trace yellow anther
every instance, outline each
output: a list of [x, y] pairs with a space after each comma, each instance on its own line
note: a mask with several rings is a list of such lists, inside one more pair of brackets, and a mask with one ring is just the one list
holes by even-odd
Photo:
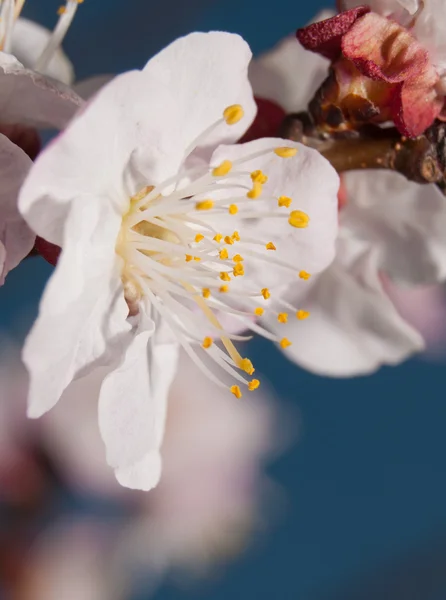
[[254, 170], [250, 175], [251, 178], [253, 182], [258, 182], [256, 183], [264, 184], [267, 182], [268, 178], [261, 170]]
[[311, 276], [311, 274], [303, 270], [302, 269], [299, 273], [299, 277], [304, 280], [308, 280]]
[[238, 367], [249, 375], [253, 374], [255, 370], [251, 361], [247, 358], [244, 358], [240, 361], [239, 362]]
[[215, 177], [219, 177], [227, 175], [231, 170], [232, 168], [232, 162], [228, 160], [224, 160], [219, 166], [215, 167], [212, 171], [212, 175]]
[[220, 293], [227, 293], [229, 290], [229, 286], [227, 285], [222, 285], [219, 289]]
[[265, 310], [261, 307], [256, 307], [254, 311], [255, 315], [260, 317], [261, 316], [263, 315], [264, 311]]
[[284, 196], [280, 196], [278, 199], [278, 206], [281, 207], [290, 207], [292, 200], [290, 197]]
[[66, 11], [66, 7], [64, 6], [60, 6], [57, 11], [57, 13], [59, 16], [63, 15]]
[[198, 262], [201, 261], [201, 258], [196, 256], [194, 257], [194, 261]]
[[304, 212], [299, 210], [295, 210], [290, 213], [288, 221], [290, 225], [296, 228], [306, 228], [308, 225], [310, 219], [308, 215]]
[[213, 208], [214, 204], [213, 200], [207, 199], [209, 200], [205, 200], [197, 202], [195, 207], [197, 211], [198, 210], [209, 210]]
[[211, 294], [210, 289], [206, 288], [203, 288], [202, 291], [202, 296], [205, 298], [209, 298]]
[[276, 250], [276, 246], [272, 242], [268, 242], [266, 245], [266, 249], [269, 250]]
[[297, 152], [297, 148], [287, 147], [279, 147], [274, 149], [274, 153], [278, 156], [284, 158], [289, 158], [295, 156]]
[[198, 243], [204, 239], [204, 235], [200, 234], [196, 234], [195, 238], [195, 242]]
[[232, 260], [237, 263], [241, 262], [245, 259], [239, 254], [237, 254], [233, 256]]
[[262, 191], [263, 188], [261, 183], [254, 181], [253, 184], [253, 188], [248, 192], [247, 192], [246, 196], [251, 199], [255, 199], [259, 197], [261, 195]]
[[220, 243], [223, 238], [222, 234], [217, 234], [213, 237], [214, 238], [212, 239], [218, 243]]
[[288, 347], [292, 344], [287, 338], [283, 338], [280, 342], [280, 346], [284, 349]]
[[249, 391], [253, 391], [257, 389], [260, 385], [260, 381], [257, 379], [252, 379], [248, 384], [248, 389]]
[[240, 236], [238, 231], [234, 231], [231, 237], [233, 241], [240, 241]]
[[271, 295], [268, 288], [264, 288], [261, 290], [261, 294], [265, 300], [269, 299]]
[[237, 385], [233, 385], [230, 389], [230, 390], [238, 400], [239, 399], [242, 397], [242, 394], [239, 386]]
[[220, 275], [220, 279], [223, 281], [230, 281], [231, 279], [228, 273], [229, 272], [221, 272]]
[[231, 204], [228, 210], [229, 214], [233, 215], [237, 214], [238, 210], [239, 210], [237, 205], [235, 204]]
[[230, 236], [225, 236], [224, 238], [224, 242], [229, 245], [232, 245], [234, 242], [232, 237]]
[[223, 248], [223, 249], [219, 251], [219, 257], [221, 260], [225, 260], [229, 258], [228, 252], [226, 248]]
[[208, 336], [203, 339], [202, 347], [206, 349], [207, 349], [212, 346], [213, 341], [211, 337]]
[[239, 262], [240, 263], [236, 263], [233, 269], [233, 272], [234, 276], [243, 276], [244, 274], [244, 269], [243, 265]]
[[230, 125], [236, 124], [238, 122], [242, 119], [244, 115], [244, 111], [241, 105], [236, 104], [226, 107], [223, 113], [223, 117], [227, 124]]
[[287, 323], [288, 319], [288, 314], [286, 313], [279, 313], [277, 318], [279, 323]]
[[296, 313], [296, 315], [297, 319], [302, 320], [303, 320], [309, 317], [310, 315], [311, 314], [307, 311], [303, 310], [298, 310]]
[[193, 258], [193, 256], [188, 254], [186, 254], [185, 257], [186, 262], [190, 262]]

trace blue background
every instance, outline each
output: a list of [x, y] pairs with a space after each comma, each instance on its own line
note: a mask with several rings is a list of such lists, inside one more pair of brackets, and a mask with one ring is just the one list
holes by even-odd
[[[286, 402], [299, 408], [303, 426], [299, 442], [270, 469], [271, 474], [286, 490], [289, 499], [284, 516], [239, 561], [228, 566], [218, 579], [185, 591], [166, 583], [155, 596], [157, 600], [205, 598], [211, 600], [236, 599], [325, 600], [381, 599], [438, 600], [446, 598], [446, 443], [445, 439], [446, 407], [444, 401], [445, 367], [411, 361], [397, 368], [383, 369], [376, 375], [344, 381], [315, 377], [288, 363], [268, 342], [256, 340], [251, 346], [250, 355]], [[208, 2], [204, 0], [153, 2], [146, 0], [85, 0], [63, 46], [74, 63], [79, 78], [99, 73], [120, 71], [142, 66], [150, 56], [174, 38], [193, 30], [224, 29], [242, 34], [256, 53], [266, 50], [286, 34], [307, 22], [324, 4], [314, 1], [303, 6], [291, 0], [265, 4], [255, 0], [231, 0]], [[11, 274], [0, 295], [0, 327], [23, 333], [51, 268], [39, 258], [27, 261]], [[56, 21], [54, 0], [28, 0], [24, 15], [49, 26]]]

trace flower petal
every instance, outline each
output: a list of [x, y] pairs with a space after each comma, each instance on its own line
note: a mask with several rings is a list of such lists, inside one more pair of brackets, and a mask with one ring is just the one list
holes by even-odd
[[63, 128], [83, 103], [82, 99], [64, 84], [48, 78], [24, 67], [14, 56], [0, 52], [0, 111], [2, 122], [15, 123], [20, 123], [37, 127]]
[[99, 404], [99, 423], [101, 435], [106, 445], [107, 461], [112, 467], [120, 469], [121, 477], [132, 474], [131, 479], [137, 475], [143, 479], [141, 485], [155, 485], [152, 467], [157, 461], [152, 457], [158, 455], [163, 435], [168, 391], [176, 370], [178, 351], [176, 342], [160, 340], [160, 329], [154, 335], [154, 321], [142, 312], [136, 335], [127, 349], [120, 365], [105, 378], [101, 388]]
[[356, 236], [367, 241], [379, 250], [379, 267], [394, 280], [407, 283], [426, 284], [446, 279], [446, 239], [444, 235], [446, 228], [446, 200], [435, 185], [419, 185], [408, 181], [398, 174], [386, 171], [375, 172], [345, 173], [345, 181], [348, 198], [348, 203], [341, 213], [341, 224], [353, 230]]
[[[296, 274], [278, 267], [261, 269], [262, 283], [267, 286], [277, 283], [287, 283], [290, 279], [295, 280], [300, 269], [314, 274], [327, 267], [334, 258], [336, 237], [338, 228], [337, 197], [339, 178], [332, 166], [317, 151], [297, 143], [282, 139], [264, 138], [264, 139], [232, 146], [220, 146], [213, 155], [211, 164], [216, 165], [227, 159], [233, 162], [252, 154], [264, 151], [262, 156], [243, 162], [242, 171], [262, 170], [268, 179], [259, 198], [252, 201], [252, 211], [268, 212], [272, 216], [255, 219], [243, 219], [243, 210], [236, 215], [223, 218], [219, 217], [218, 228], [237, 229], [243, 230], [243, 235], [266, 243], [273, 242], [277, 248], [273, 257], [296, 265]], [[301, 210], [311, 218], [306, 228], [295, 228], [289, 224], [288, 213], [293, 210]], [[267, 150], [285, 146], [298, 149], [296, 155], [289, 158], [282, 158]], [[277, 199], [280, 195], [292, 198], [291, 208], [279, 207]], [[273, 214], [286, 216], [288, 218], [276, 218]], [[263, 202], [262, 197], [269, 198]]]
[[[20, 18], [15, 22], [12, 39], [12, 54], [25, 66], [30, 69], [33, 69], [36, 60], [43, 51], [52, 35], [51, 31], [40, 25], [27, 19]], [[63, 83], [70, 86], [74, 80], [74, 70], [71, 62], [61, 48], [58, 47], [43, 74]]]
[[146, 76], [163, 82], [178, 101], [177, 111], [180, 127], [176, 134], [179, 143], [186, 147], [202, 132], [223, 116], [224, 109], [229, 105], [240, 104], [244, 111], [244, 117], [237, 123], [230, 126], [223, 124], [206, 138], [204, 146], [214, 146], [219, 143], [232, 143], [239, 139], [251, 124], [256, 113], [256, 107], [247, 74], [252, 54], [248, 45], [240, 36], [224, 32], [211, 32], [209, 33], [192, 33], [173, 42], [148, 62], [143, 71]]
[[[148, 84], [141, 72], [133, 71], [117, 77], [102, 89], [78, 117], [72, 121], [65, 131], [43, 151], [38, 158], [22, 191], [20, 199], [20, 209], [39, 236], [61, 247], [64, 223], [73, 201], [78, 202], [79, 197], [88, 196], [109, 197], [123, 215], [127, 209], [130, 196], [149, 183], [155, 184], [174, 173], [182, 160], [183, 150], [177, 143], [176, 134], [175, 103], [169, 91], [152, 79]], [[44, 208], [49, 198], [51, 202], [51, 211]], [[140, 159], [135, 159], [137, 148]]]
[[[64, 232], [63, 249], [56, 268], [46, 287], [41, 301], [39, 315], [25, 343], [23, 358], [30, 374], [29, 408], [28, 413], [30, 417], [39, 417], [56, 404], [61, 394], [77, 374], [85, 373], [94, 364], [107, 364], [115, 358], [119, 360], [123, 348], [128, 342], [129, 325], [126, 320], [128, 308], [123, 295], [120, 274], [120, 263], [114, 250], [121, 220], [111, 204], [106, 201], [98, 203], [97, 198], [79, 197], [73, 205], [67, 219]], [[51, 215], [51, 203], [44, 207]]]
[[17, 146], [8, 140], [5, 136], [0, 134], [0, 179], [2, 183], [0, 191], [0, 255], [0, 285], [2, 285], [8, 272], [19, 264], [22, 259], [31, 251], [34, 243], [35, 236], [21, 216], [17, 206], [19, 190], [32, 164], [30, 158]]
[[306, 320], [289, 322], [285, 330], [272, 320], [268, 325], [288, 338], [293, 343], [284, 352], [289, 359], [308, 370], [325, 376], [346, 377], [371, 373], [384, 364], [393, 365], [400, 363], [414, 353], [422, 350], [424, 346], [421, 336], [401, 318], [390, 300], [383, 291], [378, 275], [376, 254], [368, 249], [357, 256], [352, 255], [350, 246], [341, 242], [337, 258], [333, 265], [315, 280], [306, 299], [301, 301], [303, 309], [311, 313]]
[[115, 475], [118, 482], [123, 486], [132, 489], [136, 489], [144, 491], [149, 491], [158, 485], [160, 480], [162, 464], [161, 457], [159, 451], [153, 451], [145, 456], [138, 462], [127, 467], [122, 467], [115, 469]]

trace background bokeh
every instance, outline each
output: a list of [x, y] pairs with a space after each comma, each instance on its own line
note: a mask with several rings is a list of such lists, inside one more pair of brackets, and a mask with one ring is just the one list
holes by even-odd
[[[446, 591], [446, 439], [445, 366], [413, 360], [397, 368], [385, 368], [372, 376], [343, 381], [312, 376], [289, 363], [266, 341], [258, 340], [251, 342], [250, 355], [259, 370], [269, 378], [279, 398], [300, 411], [300, 434], [298, 442], [270, 468], [271, 475], [287, 492], [280, 519], [246, 553], [211, 580], [182, 589], [167, 581], [153, 596], [158, 600], [209, 599], [351, 600], [358, 599], [445, 600]], [[308, 3], [283, 0], [279, 3], [263, 3], [256, 0], [166, 0], [160, 3], [147, 0], [85, 0], [63, 45], [74, 64], [79, 78], [100, 73], [112, 73], [142, 66], [149, 57], [174, 38], [194, 30], [224, 29], [242, 34], [256, 53], [265, 51], [286, 34], [307, 22], [318, 10], [328, 5], [318, 0]], [[38, 298], [52, 268], [36, 257], [12, 272], [0, 294], [0, 328], [19, 337], [24, 335], [36, 310]], [[49, 26], [55, 22], [55, 0], [28, 0], [24, 15]], [[76, 510], [92, 510], [92, 506], [76, 506]], [[137, 600], [147, 598], [142, 589]]]

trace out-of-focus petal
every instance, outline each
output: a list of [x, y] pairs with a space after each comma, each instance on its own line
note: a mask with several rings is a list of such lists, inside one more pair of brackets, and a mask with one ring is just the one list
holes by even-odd
[[0, 285], [2, 285], [8, 272], [18, 265], [21, 260], [26, 257], [33, 247], [35, 236], [18, 211], [18, 196], [19, 190], [32, 164], [30, 158], [17, 146], [11, 142], [4, 136], [0, 134], [0, 178], [1, 182], [0, 195]]
[[311, 314], [306, 320], [295, 319], [284, 326], [272, 321], [268, 323], [276, 332], [281, 331], [293, 343], [285, 351], [285, 355], [292, 361], [313, 372], [326, 376], [345, 377], [372, 373], [381, 366], [398, 364], [413, 354], [422, 350], [424, 346], [422, 337], [407, 323], [400, 316], [383, 289], [378, 274], [377, 255], [371, 250], [361, 251], [358, 255], [356, 248], [353, 253], [350, 243], [342, 241], [334, 264], [315, 280], [306, 298], [301, 299], [301, 308]]
[[345, 173], [345, 181], [349, 204], [341, 211], [341, 224], [354, 231], [356, 236], [372, 244], [378, 251], [379, 268], [389, 274], [392, 279], [407, 283], [426, 284], [446, 279], [446, 239], [444, 233], [446, 229], [446, 202], [444, 197], [434, 185], [419, 185], [408, 181], [400, 175], [387, 171], [364, 172], [358, 173]]
[[74, 115], [83, 104], [82, 99], [73, 91], [62, 83], [44, 76], [24, 67], [14, 56], [0, 52], [0, 114], [2, 123], [20, 123], [37, 127], [62, 129]]

